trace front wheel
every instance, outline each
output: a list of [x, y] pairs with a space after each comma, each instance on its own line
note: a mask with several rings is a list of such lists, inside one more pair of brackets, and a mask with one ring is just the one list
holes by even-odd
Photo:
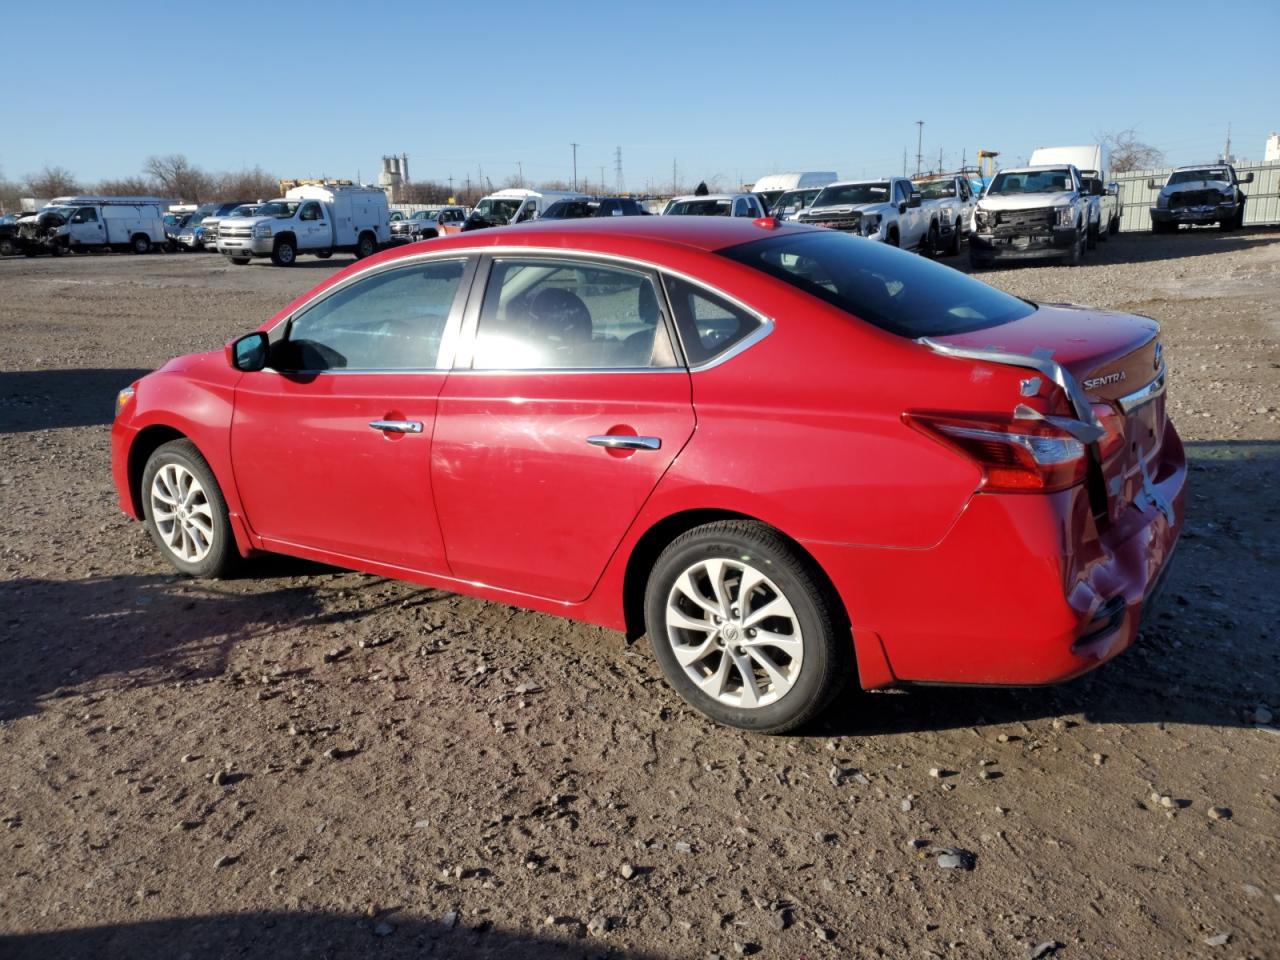
[[1086, 245], [1087, 249], [1095, 249], [1098, 241], [1099, 228], [1097, 224], [1090, 224], [1087, 229], [1086, 234]]
[[239, 265], [246, 265], [250, 263], [252, 258], [244, 257], [230, 257], [229, 259], [232, 264]]
[[961, 224], [961, 220], [957, 219], [954, 225], [951, 239], [948, 251], [949, 255], [956, 256], [960, 255], [963, 236]]
[[132, 238], [131, 245], [132, 252], [139, 255], [146, 254], [150, 252], [152, 248], [152, 243], [149, 237], [144, 234], [137, 234]]
[[147, 460], [142, 479], [142, 494], [145, 522], [149, 533], [168, 561], [182, 573], [199, 578], [216, 578], [226, 574], [237, 559], [224, 498], [208, 464], [192, 442], [182, 439], [169, 442], [157, 448]]
[[939, 256], [941, 251], [940, 233], [938, 225], [936, 221], [930, 224], [927, 235], [922, 245], [926, 256], [933, 257]]
[[707, 524], [681, 535], [662, 552], [650, 573], [645, 596], [646, 624], [654, 653], [670, 685], [693, 707], [718, 723], [773, 735], [791, 731], [811, 721], [828, 705], [852, 673], [852, 644], [837, 602], [812, 566], [775, 530], [759, 522], [734, 520]]
[[296, 261], [296, 249], [292, 241], [286, 238], [283, 238], [276, 241], [273, 248], [272, 257], [273, 263], [280, 266], [290, 266]]
[[1079, 239], [1073, 245], [1065, 260], [1066, 265], [1074, 267], [1079, 266], [1082, 264], [1087, 243], [1087, 237], [1088, 233], [1087, 228], [1081, 232]]

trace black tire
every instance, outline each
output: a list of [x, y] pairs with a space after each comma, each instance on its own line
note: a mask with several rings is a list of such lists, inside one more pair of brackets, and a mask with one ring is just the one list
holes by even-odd
[[[678, 537], [661, 553], [650, 573], [645, 594], [646, 627], [655, 656], [671, 687], [694, 708], [718, 723], [762, 733], [779, 734], [800, 728], [821, 714], [853, 674], [852, 640], [838, 602], [819, 572], [776, 530], [756, 521], [732, 520], [702, 525]], [[764, 706], [746, 707], [725, 704], [702, 690], [677, 661], [667, 627], [667, 602], [678, 579], [691, 567], [705, 560], [720, 559], [741, 562], [745, 556], [771, 581], [790, 604], [801, 635], [799, 672], [781, 698]], [[730, 653], [713, 651], [708, 657], [718, 664]], [[779, 655], [769, 657], [780, 670], [788, 668]], [[741, 580], [724, 585], [730, 597]], [[741, 674], [736, 674], [739, 689], [743, 688]]]
[[0, 239], [0, 256], [12, 256], [17, 252], [16, 248], [10, 238]]
[[1116, 217], [1109, 221], [1108, 233], [1111, 235], [1118, 235], [1120, 228], [1120, 218]]
[[900, 240], [898, 230], [896, 226], [891, 226], [888, 230], [886, 237], [886, 242], [893, 247], [900, 247]]
[[1087, 243], [1087, 227], [1064, 259], [1065, 266], [1077, 267], [1082, 264]]
[[315, 252], [315, 257], [322, 259], [327, 259], [331, 258], [333, 254], [332, 250], [327, 249], [325, 250], [319, 250]]
[[[145, 523], [150, 535], [170, 564], [184, 574], [199, 578], [219, 578], [230, 572], [239, 558], [230, 525], [225, 501], [212, 471], [194, 444], [184, 438], [163, 444], [150, 455], [143, 471], [141, 493]], [[211, 533], [206, 554], [198, 560], [190, 561], [177, 554], [168, 542], [155, 515], [152, 492], [157, 474], [170, 465], [174, 465], [195, 477], [202, 489], [208, 509]]]
[[54, 242], [49, 247], [51, 256], [58, 257], [70, 252], [70, 247], [64, 247], [61, 243]]
[[246, 257], [230, 257], [230, 263], [237, 265], [246, 265], [250, 263], [252, 258]]
[[296, 261], [297, 252], [293, 240], [289, 238], [279, 238], [275, 242], [271, 256], [272, 262], [278, 266], [292, 266]]
[[958, 256], [961, 251], [963, 236], [961, 220], [957, 219], [953, 227], [953, 231], [950, 243], [948, 249], [948, 255], [954, 256]]
[[434, 239], [439, 236], [438, 231], [434, 229], [428, 229], [421, 232], [418, 238], [419, 240]]
[[937, 221], [931, 221], [929, 229], [922, 244], [925, 255], [934, 258], [938, 257], [941, 252], [940, 230]]
[[376, 240], [373, 234], [365, 232], [359, 235], [355, 251], [355, 255], [356, 259], [363, 259], [373, 255], [376, 251]]
[[143, 255], [151, 252], [152, 247], [152, 243], [149, 237], [144, 234], [136, 234], [131, 239], [131, 249], [134, 254]]
[[1087, 249], [1095, 249], [1098, 241], [1098, 237], [1099, 229], [1098, 225], [1091, 224], [1087, 227], [1086, 234], [1086, 245]]
[[1244, 225], [1245, 211], [1245, 203], [1242, 201], [1239, 206], [1235, 221], [1236, 229], [1243, 229]]

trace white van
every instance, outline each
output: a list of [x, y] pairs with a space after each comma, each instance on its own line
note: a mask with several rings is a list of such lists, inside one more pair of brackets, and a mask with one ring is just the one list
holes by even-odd
[[462, 230], [467, 231], [524, 222], [534, 219], [554, 203], [563, 200], [589, 200], [588, 196], [579, 192], [509, 188], [500, 190], [481, 199], [476, 205], [463, 225]]
[[257, 257], [270, 257], [276, 265], [291, 266], [300, 253], [310, 253], [324, 259], [336, 251], [351, 251], [359, 259], [371, 255], [391, 239], [389, 209], [386, 195], [381, 189], [342, 184], [307, 184], [290, 188], [284, 197], [259, 205], [253, 216], [221, 219], [215, 248], [233, 263], [242, 265]]
[[786, 192], [803, 188], [821, 188], [840, 180], [835, 171], [810, 171], [769, 174], [761, 177], [751, 186], [751, 191], [761, 197], [767, 211], [771, 212], [776, 201]]
[[65, 210], [66, 223], [57, 229], [57, 241], [67, 250], [112, 249], [130, 250], [142, 254], [165, 242], [163, 213], [168, 201], [149, 197], [70, 196], [52, 199], [50, 207]]

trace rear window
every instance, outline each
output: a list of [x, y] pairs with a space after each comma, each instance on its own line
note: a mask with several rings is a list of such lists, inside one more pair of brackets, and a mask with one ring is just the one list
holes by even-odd
[[1017, 320], [1034, 312], [1035, 306], [952, 269], [907, 252], [872, 241], [834, 231], [818, 230], [780, 235], [721, 250], [723, 256], [766, 273], [893, 334], [910, 338], [964, 333]]

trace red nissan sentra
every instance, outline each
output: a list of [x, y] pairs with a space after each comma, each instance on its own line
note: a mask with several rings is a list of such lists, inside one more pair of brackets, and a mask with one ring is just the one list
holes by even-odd
[[212, 578], [255, 551], [279, 552], [519, 605], [648, 636], [667, 681], [693, 706], [721, 723], [772, 733], [794, 729], [819, 713], [851, 675], [866, 689], [913, 683], [1041, 685], [1078, 676], [1127, 648], [1169, 562], [1181, 527], [1187, 467], [1181, 442], [1167, 416], [1159, 325], [1144, 317], [1024, 301], [916, 255], [831, 231], [742, 218], [649, 218], [533, 224], [417, 243], [352, 265], [222, 350], [178, 358], [119, 394], [112, 444], [114, 481], [125, 513], [144, 522], [166, 558], [182, 573]]

